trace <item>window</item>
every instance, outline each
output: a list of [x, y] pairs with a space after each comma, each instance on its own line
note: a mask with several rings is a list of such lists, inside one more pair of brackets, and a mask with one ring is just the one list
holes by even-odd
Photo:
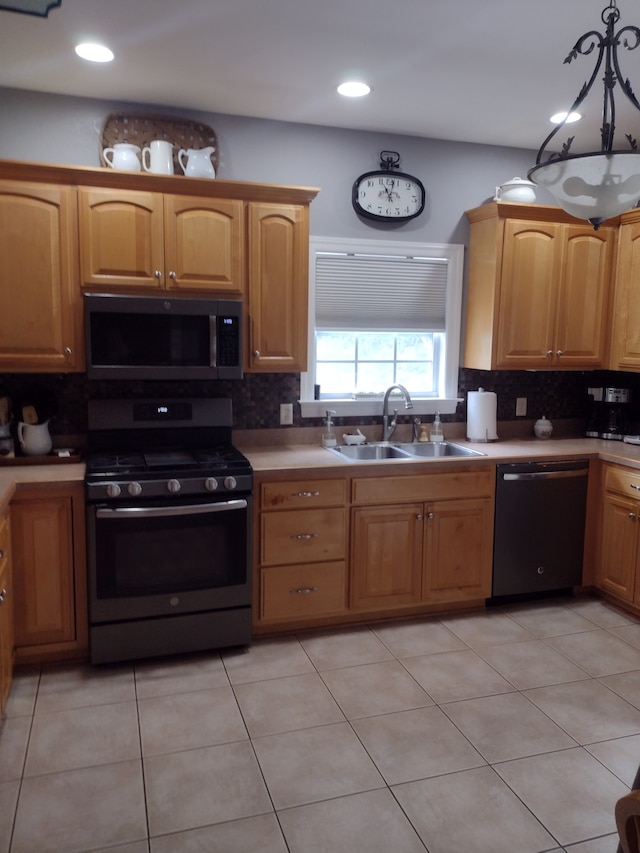
[[[377, 415], [386, 388], [399, 382], [410, 391], [416, 413], [454, 412], [457, 401], [462, 286], [463, 246], [320, 238], [311, 238], [310, 251], [309, 371], [301, 376], [302, 415], [307, 417], [322, 416], [327, 408], [332, 408], [340, 415]], [[319, 399], [314, 399], [319, 385]]]

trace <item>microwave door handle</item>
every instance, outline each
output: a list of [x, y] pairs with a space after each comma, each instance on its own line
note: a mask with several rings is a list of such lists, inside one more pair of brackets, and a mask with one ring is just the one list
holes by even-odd
[[104, 519], [117, 517], [123, 519], [128, 518], [132, 519], [166, 517], [185, 516], [238, 510], [247, 508], [247, 502], [245, 498], [208, 504], [173, 506], [151, 507], [132, 507], [98, 508], [95, 517]]
[[217, 315], [209, 315], [209, 329], [210, 351], [209, 358], [210, 356], [210, 367], [217, 367], [217, 349], [218, 327], [218, 319]]

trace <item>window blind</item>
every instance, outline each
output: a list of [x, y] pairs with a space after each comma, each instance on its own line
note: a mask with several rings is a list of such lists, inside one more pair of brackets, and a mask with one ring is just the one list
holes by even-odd
[[316, 252], [316, 328], [323, 330], [390, 331], [445, 331], [446, 297], [449, 262], [447, 258], [437, 258], [322, 252]]

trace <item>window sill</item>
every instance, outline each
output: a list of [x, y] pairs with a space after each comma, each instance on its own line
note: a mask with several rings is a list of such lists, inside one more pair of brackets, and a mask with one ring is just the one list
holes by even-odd
[[[320, 400], [300, 401], [302, 418], [312, 418], [325, 417], [327, 409], [335, 411], [336, 415], [341, 417], [350, 416], [382, 416], [383, 398], [359, 400], [328, 399]], [[412, 398], [413, 408], [406, 411], [404, 407], [404, 399], [397, 399], [392, 397], [389, 402], [389, 409], [391, 413], [394, 408], [398, 408], [399, 414], [414, 416], [425, 415], [435, 415], [437, 410], [442, 414], [451, 414], [455, 413], [458, 402], [462, 402], [462, 398]]]

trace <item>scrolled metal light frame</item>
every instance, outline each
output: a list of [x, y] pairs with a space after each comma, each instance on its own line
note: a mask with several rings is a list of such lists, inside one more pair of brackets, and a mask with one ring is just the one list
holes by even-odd
[[[629, 148], [615, 150], [616, 110], [614, 90], [617, 84], [636, 110], [640, 111], [640, 103], [634, 93], [629, 80], [622, 75], [618, 55], [619, 46], [631, 51], [640, 46], [640, 27], [627, 25], [615, 30], [621, 16], [614, 0], [601, 12], [601, 18], [606, 27], [604, 35], [596, 30], [585, 32], [577, 41], [564, 61], [566, 65], [581, 56], [587, 56], [597, 49], [598, 53], [592, 74], [567, 112], [567, 117], [550, 132], [538, 150], [535, 166], [529, 170], [528, 176], [531, 181], [547, 189], [567, 212], [576, 217], [590, 221], [597, 230], [602, 222], [635, 206], [640, 198], [640, 153], [635, 135], [625, 133]], [[604, 65], [602, 81], [604, 85], [600, 150], [596, 152], [572, 154], [571, 149], [576, 135], [567, 138], [559, 152], [548, 152], [548, 146], [564, 128], [570, 114], [577, 111], [586, 99]]]
[[58, 8], [61, 4], [62, 0], [9, 0], [9, 2], [4, 2], [0, 3], [0, 11], [4, 10], [43, 17], [48, 17], [49, 11], [53, 8]]

